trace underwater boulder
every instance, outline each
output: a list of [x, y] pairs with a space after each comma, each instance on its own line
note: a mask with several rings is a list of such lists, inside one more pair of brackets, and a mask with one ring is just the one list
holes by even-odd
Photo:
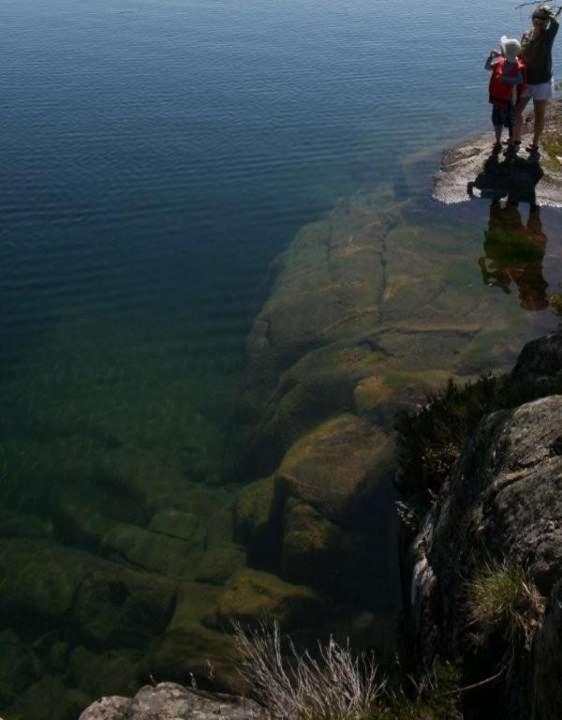
[[285, 491], [286, 497], [294, 497], [315, 507], [328, 517], [343, 523], [356, 521], [360, 503], [359, 497], [372, 491], [389, 474], [394, 451], [393, 441], [384, 431], [351, 414], [343, 414], [324, 423], [297, 441], [286, 454], [277, 473], [279, 480]]
[[147, 529], [154, 533], [158, 533], [187, 542], [191, 548], [195, 548], [201, 550], [205, 549], [207, 542], [207, 535], [206, 530], [201, 520], [197, 515], [172, 509], [157, 512], [152, 518]]
[[128, 562], [135, 567], [176, 579], [185, 579], [192, 576], [201, 550], [186, 541], [131, 525], [118, 525], [111, 528], [103, 537], [100, 550], [106, 556], [112, 558], [120, 558]]
[[222, 545], [215, 545], [201, 555], [193, 573], [194, 580], [203, 583], [208, 583], [214, 585], [222, 585], [226, 583], [228, 579], [244, 566], [246, 562], [246, 553], [243, 548], [232, 544], [226, 544]]
[[245, 545], [248, 553], [248, 559], [252, 564], [263, 565], [267, 567], [274, 567], [278, 564], [281, 544], [281, 517], [284, 501], [275, 475], [263, 478], [248, 485], [239, 492], [234, 509], [234, 529], [235, 539]]
[[289, 583], [271, 574], [255, 570], [245, 569], [232, 578], [217, 599], [215, 608], [205, 618], [205, 626], [231, 631], [234, 622], [251, 625], [268, 618], [277, 620], [282, 629], [286, 630], [308, 624], [313, 625], [325, 618], [328, 612], [328, 606], [325, 599], [318, 593], [309, 587]]
[[[269, 475], [296, 434], [282, 437], [281, 430], [292, 432], [291, 425], [303, 422], [307, 429], [306, 417], [320, 418], [343, 397], [350, 399], [353, 381], [349, 375], [350, 363], [339, 362], [338, 352], [323, 354], [322, 349], [338, 343], [360, 340], [378, 324], [384, 284], [383, 254], [385, 233], [396, 219], [393, 214], [377, 215], [355, 208], [335, 212], [324, 221], [311, 224], [302, 229], [278, 262], [279, 272], [273, 291], [256, 320], [248, 341], [248, 360], [243, 380], [240, 402], [228, 441], [227, 462], [232, 464], [232, 472], [246, 479]], [[276, 422], [274, 416], [265, 423], [269, 409], [277, 413], [280, 398], [291, 391]], [[292, 369], [301, 359], [313, 352], [318, 352], [301, 371]], [[294, 379], [289, 376], [283, 386], [285, 372], [293, 373]]]
[[9, 629], [0, 632], [0, 707], [5, 707], [9, 705], [19, 697], [25, 689], [39, 679], [44, 670], [41, 661], [34, 651], [23, 642], [14, 631]]
[[187, 627], [168, 630], [153, 645], [143, 665], [145, 678], [154, 677], [161, 681], [174, 681], [187, 683], [191, 677], [198, 687], [206, 687], [233, 693], [241, 693], [248, 689], [237, 669], [237, 656], [232, 637], [225, 633], [212, 630], [197, 624], [193, 624]]
[[12, 720], [75, 720], [78, 715], [91, 700], [89, 696], [74, 689], [67, 688], [64, 683], [63, 675], [45, 675], [21, 694], [11, 706], [5, 710], [6, 717]]
[[138, 688], [141, 682], [141, 653], [137, 651], [129, 651], [121, 649], [99, 651], [95, 651], [78, 644], [69, 655], [65, 669], [66, 677], [71, 684], [89, 697], [95, 698], [101, 695], [128, 695], [134, 693]]
[[97, 647], [142, 647], [149, 639], [163, 631], [170, 619], [174, 610], [176, 587], [172, 582], [157, 575], [135, 571], [116, 564], [105, 563], [87, 574], [80, 585], [72, 608], [71, 619], [79, 635], [85, 642]]
[[53, 533], [53, 529], [49, 520], [42, 517], [6, 510], [0, 511], [0, 538], [24, 538], [45, 540], [52, 539]]
[[0, 622], [11, 625], [25, 623], [31, 618], [35, 621], [39, 620], [47, 626], [62, 622], [71, 609], [79, 586], [92, 564], [93, 559], [85, 553], [69, 549], [51, 542], [20, 539], [10, 539], [0, 542]]

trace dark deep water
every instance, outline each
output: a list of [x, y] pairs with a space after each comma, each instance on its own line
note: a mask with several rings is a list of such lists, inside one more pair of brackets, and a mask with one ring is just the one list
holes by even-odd
[[[197, 548], [200, 518], [210, 518], [218, 548], [229, 544], [231, 488], [221, 484], [223, 440], [236, 399], [247, 333], [272, 284], [271, 262], [287, 247], [298, 228], [330, 210], [339, 200], [363, 191], [380, 198], [381, 209], [396, 200], [413, 199], [414, 219], [466, 248], [470, 278], [519, 312], [518, 296], [482, 284], [478, 264], [489, 220], [486, 203], [444, 208], [429, 201], [430, 178], [444, 145], [489, 126], [484, 57], [502, 33], [519, 35], [527, 19], [506, 0], [496, 3], [389, 2], [162, 0], [4, 0], [0, 73], [0, 398], [0, 476], [3, 579], [0, 615], [4, 651], [0, 650], [0, 707], [9, 707], [24, 690], [47, 677], [56, 694], [63, 666], [82, 693], [75, 705], [115, 687], [102, 672], [112, 645], [98, 626], [53, 639], [76, 574], [71, 556], [61, 564], [53, 590], [48, 581], [33, 583], [27, 562], [38, 554], [33, 541], [92, 552], [112, 522], [144, 527], [172, 499], [194, 522], [190, 541]], [[544, 209], [541, 217], [548, 242], [542, 268], [546, 280], [556, 292], [562, 282], [560, 211]], [[553, 324], [550, 312], [536, 313], [536, 335]], [[184, 501], [175, 495], [186, 477], [191, 485]], [[86, 615], [100, 612], [88, 597], [83, 600]], [[142, 641], [129, 652], [137, 662]], [[13, 583], [21, 594], [6, 598]], [[35, 627], [20, 619], [32, 613]], [[88, 673], [103, 678], [87, 685]], [[54, 563], [47, 550], [43, 564]], [[154, 568], [164, 562], [156, 552]]]

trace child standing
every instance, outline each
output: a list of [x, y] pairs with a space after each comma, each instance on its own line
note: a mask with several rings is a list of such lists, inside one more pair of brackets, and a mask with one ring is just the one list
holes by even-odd
[[515, 106], [525, 82], [525, 68], [518, 56], [521, 52], [521, 45], [517, 39], [511, 39], [503, 35], [500, 41], [501, 50], [492, 50], [486, 61], [485, 68], [492, 71], [489, 87], [489, 100], [493, 107], [492, 116], [492, 121], [495, 130], [496, 140], [493, 150], [497, 154], [501, 149], [501, 138], [504, 126], [508, 129], [509, 138], [512, 139], [515, 113]]

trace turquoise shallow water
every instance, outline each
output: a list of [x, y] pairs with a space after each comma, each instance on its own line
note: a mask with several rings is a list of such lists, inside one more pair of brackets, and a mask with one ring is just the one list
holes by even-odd
[[[193, 482], [185, 510], [197, 517], [212, 518], [217, 546], [229, 535], [231, 488], [222, 488], [222, 446], [236, 400], [247, 335], [275, 277], [272, 261], [288, 246], [298, 228], [330, 211], [339, 201], [362, 191], [379, 198], [381, 207], [409, 198], [420, 223], [445, 233], [463, 227], [463, 247], [474, 243], [473, 281], [481, 282], [478, 264], [490, 220], [486, 203], [444, 209], [430, 202], [431, 179], [441, 150], [450, 142], [489, 127], [484, 56], [502, 33], [518, 35], [526, 25], [524, 11], [514, 11], [510, 2], [439, 3], [291, 0], [284, 2], [165, 0], [4, 0], [0, 74], [0, 308], [0, 348], [2, 537], [35, 537], [90, 551], [110, 520], [142, 527], [186, 479]], [[546, 209], [541, 217], [548, 240], [543, 265], [545, 279], [554, 290], [562, 283], [559, 212]], [[17, 626], [13, 603], [3, 605], [0, 621], [5, 633]], [[39, 636], [52, 631], [52, 609], [37, 621]], [[3, 557], [23, 568], [18, 549], [4, 548]], [[91, 632], [83, 641], [99, 650], [105, 642]], [[538, 313], [537, 330], [551, 326], [551, 316]], [[501, 301], [519, 307], [516, 288]], [[562, 40], [556, 48], [556, 66], [562, 69]], [[2, 689], [0, 706], [9, 706], [13, 698]], [[37, 605], [52, 601], [38, 594]]]

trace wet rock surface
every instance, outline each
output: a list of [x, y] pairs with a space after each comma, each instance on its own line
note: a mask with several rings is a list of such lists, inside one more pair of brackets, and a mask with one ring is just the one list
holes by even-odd
[[228, 720], [265, 720], [266, 714], [257, 704], [249, 700], [233, 696], [219, 695], [212, 695], [180, 686], [173, 683], [162, 683], [154, 687], [150, 686], [144, 687], [131, 699], [119, 697], [107, 697], [93, 704], [80, 715], [80, 720], [155, 720], [214, 720], [217, 716]]
[[[551, 103], [548, 109], [545, 131], [540, 154], [528, 154], [522, 151], [516, 159], [505, 158], [501, 153], [492, 153], [493, 132], [464, 143], [445, 153], [440, 171], [434, 180], [433, 198], [447, 204], [463, 202], [475, 196], [492, 199], [508, 198], [512, 202], [536, 202], [540, 205], [562, 207], [562, 135], [560, 130], [562, 115], [562, 98]], [[523, 147], [532, 141], [532, 115], [528, 115], [524, 126]]]

